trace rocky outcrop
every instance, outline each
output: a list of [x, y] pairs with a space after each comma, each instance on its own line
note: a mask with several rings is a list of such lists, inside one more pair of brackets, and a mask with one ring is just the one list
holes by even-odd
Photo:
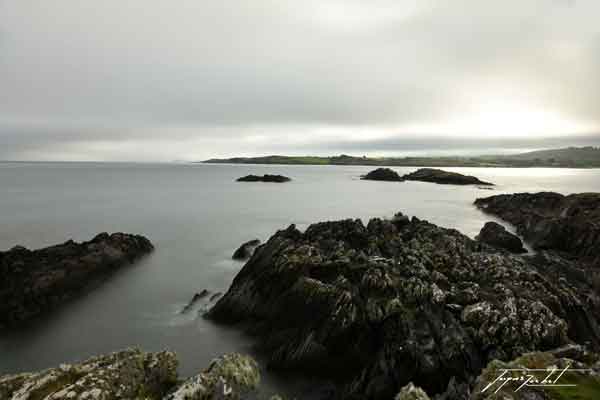
[[286, 182], [291, 181], [291, 178], [281, 175], [274, 175], [266, 174], [262, 176], [253, 175], [249, 175], [241, 177], [236, 180], [238, 182], [263, 182], [282, 183]]
[[238, 354], [229, 354], [213, 360], [211, 364], [204, 372], [185, 381], [175, 390], [163, 399], [166, 400], [194, 400], [227, 399], [238, 400], [244, 398], [247, 393], [257, 388], [260, 382], [260, 375], [257, 363], [250, 357]]
[[398, 173], [391, 169], [387, 168], [378, 168], [372, 171], [371, 171], [365, 175], [361, 176], [361, 179], [365, 180], [388, 181], [401, 181], [403, 180]]
[[86, 288], [91, 281], [100, 276], [132, 262], [141, 256], [152, 251], [154, 246], [143, 236], [120, 233], [111, 234], [101, 233], [88, 242], [78, 243], [71, 240], [63, 244], [32, 251], [18, 245], [9, 251], [0, 253], [0, 327], [9, 327], [30, 319], [46, 311], [72, 297]]
[[170, 352], [146, 353], [136, 349], [132, 349], [92, 358], [79, 364], [64, 364], [59, 367], [35, 373], [24, 373], [0, 377], [0, 400], [94, 400], [115, 399], [184, 400], [241, 399], [246, 394], [256, 388], [260, 380], [260, 375], [256, 362], [249, 357], [238, 354], [229, 354], [213, 360], [207, 370], [181, 383], [177, 376], [177, 360], [175, 354]]
[[477, 199], [474, 204], [485, 212], [499, 217], [509, 222], [516, 227], [517, 233], [530, 243], [534, 249], [543, 250], [552, 250], [591, 266], [600, 268], [600, 210], [600, 193], [585, 193], [566, 196], [551, 192], [541, 192], [539, 193], [525, 193], [500, 195]]
[[260, 245], [261, 241], [259, 239], [255, 239], [244, 243], [233, 253], [232, 258], [236, 260], [245, 260], [251, 257], [256, 247]]
[[73, 400], [110, 399], [161, 399], [177, 383], [177, 359], [172, 352], [146, 353], [139, 350], [132, 349], [92, 358], [79, 364], [63, 364], [59, 367], [39, 372], [0, 376], [0, 398], [8, 400], [23, 400], [28, 399], [51, 400], [69, 399]]
[[528, 251], [523, 246], [521, 239], [517, 236], [507, 231], [505, 227], [495, 222], [490, 221], [484, 225], [476, 239], [484, 243], [497, 247], [502, 248], [516, 254], [525, 253]]
[[455, 230], [445, 229], [415, 218], [409, 221], [400, 218], [393, 221], [373, 219], [365, 227], [359, 219], [313, 224], [303, 233], [293, 226], [278, 232], [259, 248], [235, 278], [229, 290], [208, 313], [207, 317], [223, 323], [237, 324], [254, 333], [272, 368], [306, 370], [347, 382], [340, 390], [340, 398], [391, 399], [410, 381], [432, 395], [469, 382], [493, 359], [511, 360], [526, 352], [552, 349], [572, 341], [600, 346], [600, 299], [575, 266], [565, 260], [545, 259], [542, 253], [533, 258], [515, 255], [470, 239]]
[[422, 168], [414, 172], [407, 174], [402, 177], [402, 180], [431, 182], [441, 184], [464, 185], [470, 185], [493, 186], [493, 184], [488, 182], [482, 181], [473, 176], [464, 175], [459, 173], [430, 168]]

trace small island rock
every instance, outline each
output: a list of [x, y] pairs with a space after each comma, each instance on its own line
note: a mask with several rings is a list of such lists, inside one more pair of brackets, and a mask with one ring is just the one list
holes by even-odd
[[459, 173], [441, 170], [442, 169], [426, 168], [422, 168], [405, 175], [401, 179], [412, 181], [421, 181], [441, 184], [462, 185], [470, 185], [493, 186], [493, 184], [488, 182], [482, 181], [473, 176], [464, 175]]
[[282, 183], [286, 182], [291, 181], [291, 178], [281, 175], [276, 175], [266, 174], [262, 176], [253, 175], [249, 175], [241, 177], [236, 180], [238, 182], [263, 182]]
[[387, 168], [378, 168], [372, 171], [371, 171], [365, 175], [361, 176], [361, 179], [365, 180], [388, 181], [401, 181], [403, 180], [398, 173], [391, 169]]

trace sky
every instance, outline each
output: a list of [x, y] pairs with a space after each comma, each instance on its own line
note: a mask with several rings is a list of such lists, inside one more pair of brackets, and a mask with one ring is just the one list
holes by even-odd
[[56, 160], [151, 161], [198, 160], [216, 157], [282, 154], [424, 155], [498, 153], [575, 145], [600, 145], [600, 2], [596, 0], [303, 0], [172, 0], [0, 0], [0, 160]]

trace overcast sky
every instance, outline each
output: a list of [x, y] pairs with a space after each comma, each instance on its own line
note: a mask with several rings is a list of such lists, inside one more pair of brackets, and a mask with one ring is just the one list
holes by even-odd
[[219, 156], [279, 154], [331, 154], [384, 155], [499, 152], [583, 144], [600, 145], [600, 0], [392, 0], [216, 1], [194, 0], [0, 0], [0, 159], [33, 160], [196, 160]]

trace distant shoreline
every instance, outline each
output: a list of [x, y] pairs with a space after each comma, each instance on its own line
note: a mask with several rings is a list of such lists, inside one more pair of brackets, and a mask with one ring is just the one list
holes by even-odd
[[377, 158], [367, 157], [360, 157], [345, 155], [325, 157], [315, 156], [290, 156], [274, 155], [259, 157], [238, 157], [200, 161], [197, 163], [220, 164], [246, 164], [269, 165], [341, 165], [403, 167], [469, 167], [492, 168], [533, 168], [537, 167], [550, 168], [572, 168], [585, 169], [600, 168], [600, 148], [594, 147], [571, 147], [562, 149], [543, 150], [512, 155], [469, 156], [455, 157], [381, 157]]

